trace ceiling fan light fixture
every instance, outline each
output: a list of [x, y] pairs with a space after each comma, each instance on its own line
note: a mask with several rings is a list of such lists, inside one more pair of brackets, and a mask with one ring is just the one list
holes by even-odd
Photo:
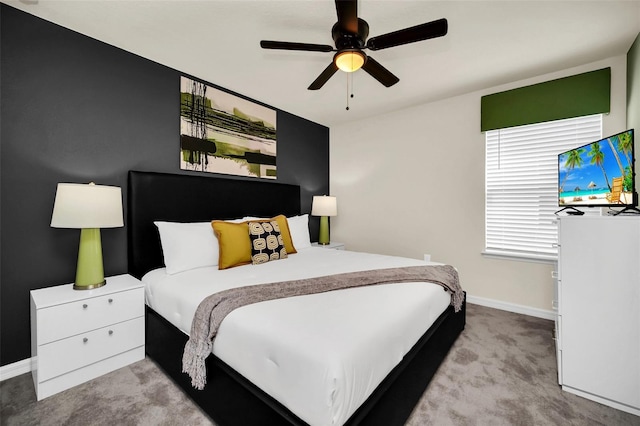
[[331, 27], [331, 36], [334, 42], [335, 49], [331, 45], [263, 40], [259, 42], [263, 49], [272, 49], [319, 52], [337, 52], [334, 56], [332, 61], [310, 85], [307, 90], [319, 90], [339, 70], [349, 73], [356, 71], [361, 68], [372, 77], [386, 87], [390, 87], [399, 82], [399, 78], [392, 73], [373, 58], [364, 53], [365, 49], [375, 51], [422, 41], [447, 35], [448, 29], [448, 21], [444, 18], [369, 38], [369, 24], [358, 16], [358, 0], [334, 0], [337, 14], [337, 22]]
[[356, 71], [362, 67], [366, 61], [366, 57], [364, 53], [358, 50], [344, 50], [337, 53], [334, 58], [334, 62], [337, 67], [341, 70], [345, 72], [352, 72]]

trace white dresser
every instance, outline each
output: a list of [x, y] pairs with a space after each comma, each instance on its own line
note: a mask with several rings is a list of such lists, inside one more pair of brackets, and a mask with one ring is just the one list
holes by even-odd
[[139, 360], [145, 357], [144, 287], [140, 281], [128, 275], [121, 275], [106, 278], [107, 285], [93, 290], [74, 290], [71, 284], [45, 288], [31, 291], [31, 327], [32, 373], [38, 401], [39, 400]]
[[558, 314], [556, 327], [559, 382], [564, 390], [636, 415], [640, 415], [640, 216], [612, 217], [564, 217], [559, 220], [558, 231], [559, 241], [557, 295]]

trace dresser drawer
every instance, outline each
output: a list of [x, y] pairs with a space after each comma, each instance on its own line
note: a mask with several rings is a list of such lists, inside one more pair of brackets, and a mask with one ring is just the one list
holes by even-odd
[[118, 292], [71, 302], [45, 308], [38, 310], [37, 329], [37, 338], [39, 346], [44, 344], [116, 323], [143, 316], [144, 312], [144, 288], [137, 288], [131, 290]]
[[37, 359], [38, 369], [38, 380], [42, 382], [121, 353], [137, 347], [143, 346], [145, 342], [144, 317], [123, 322], [39, 346]]

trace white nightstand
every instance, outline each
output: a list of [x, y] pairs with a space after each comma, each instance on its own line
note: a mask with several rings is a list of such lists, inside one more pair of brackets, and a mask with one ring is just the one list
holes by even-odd
[[73, 290], [73, 283], [31, 291], [31, 326], [32, 374], [38, 401], [42, 399], [137, 361], [144, 359], [145, 351], [144, 287], [140, 281], [129, 275], [125, 274], [106, 278], [107, 285], [93, 290]]
[[344, 243], [334, 242], [330, 242], [329, 244], [323, 245], [320, 244], [316, 242], [315, 242], [311, 244], [313, 245], [311, 246], [318, 247], [331, 249], [340, 250], [345, 250], [345, 246]]

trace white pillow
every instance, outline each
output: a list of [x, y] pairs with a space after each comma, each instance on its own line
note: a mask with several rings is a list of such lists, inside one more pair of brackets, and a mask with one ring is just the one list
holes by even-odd
[[219, 256], [219, 243], [214, 233], [210, 222], [179, 223], [175, 222], [163, 222], [159, 221], [153, 223], [158, 227], [167, 274], [173, 274], [196, 268], [217, 265]]
[[304, 215], [289, 217], [287, 219], [292, 240], [294, 246], [297, 250], [299, 249], [311, 247], [309, 231], [308, 218], [308, 214], [304, 214]]

